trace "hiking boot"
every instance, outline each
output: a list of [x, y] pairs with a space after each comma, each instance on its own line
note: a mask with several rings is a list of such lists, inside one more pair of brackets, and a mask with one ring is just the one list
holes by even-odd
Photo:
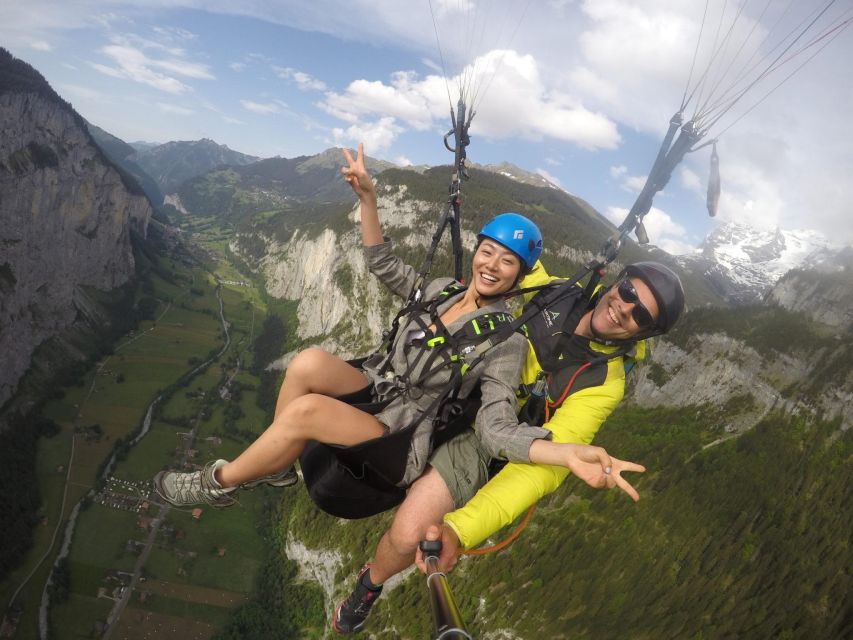
[[299, 477], [295, 469], [291, 466], [282, 471], [264, 476], [254, 480], [246, 482], [240, 485], [240, 488], [246, 489], [250, 489], [263, 484], [276, 487], [288, 487], [298, 483]]
[[339, 634], [347, 634], [354, 633], [360, 630], [364, 624], [372, 606], [381, 593], [382, 586], [372, 589], [365, 585], [365, 581], [368, 577], [369, 565], [365, 565], [359, 573], [356, 586], [350, 595], [339, 603], [334, 613], [332, 624], [333, 630]]
[[224, 507], [237, 503], [236, 499], [231, 495], [236, 488], [223, 489], [216, 480], [214, 476], [215, 471], [225, 465], [227, 461], [220, 459], [206, 464], [201, 470], [193, 472], [161, 471], [154, 478], [153, 482], [156, 493], [166, 501], [176, 506], [187, 506], [205, 503], [215, 507]]

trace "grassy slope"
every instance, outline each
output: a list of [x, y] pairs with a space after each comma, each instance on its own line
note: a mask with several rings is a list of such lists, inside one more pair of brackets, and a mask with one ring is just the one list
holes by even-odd
[[[643, 499], [635, 506], [622, 494], [596, 492], [571, 480], [540, 505], [525, 532], [507, 551], [480, 558], [466, 558], [450, 577], [454, 593], [475, 638], [503, 627], [528, 640], [543, 638], [839, 638], [849, 637], [850, 576], [845, 567], [851, 566], [848, 523], [853, 519], [853, 503], [849, 478], [853, 439], [849, 434], [839, 437], [836, 424], [806, 424], [776, 415], [741, 437], [703, 451], [701, 447], [720, 435], [710, 426], [719, 423], [713, 411], [704, 407], [662, 410], [621, 409], [608, 422], [599, 441], [612, 451], [647, 464], [650, 472], [635, 480]], [[282, 524], [310, 548], [336, 548], [348, 559], [337, 583], [342, 596], [387, 523], [387, 517], [344, 524], [320, 513], [301, 494], [285, 504]], [[429, 605], [422, 577], [418, 573], [380, 600], [366, 630], [381, 639], [429, 637], [430, 627]]]

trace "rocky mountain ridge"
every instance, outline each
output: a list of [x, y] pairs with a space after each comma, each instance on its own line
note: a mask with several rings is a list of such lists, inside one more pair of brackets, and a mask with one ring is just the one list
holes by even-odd
[[136, 162], [137, 150], [117, 137], [91, 123], [87, 123], [87, 127], [95, 141], [104, 153], [115, 165], [119, 166], [136, 179], [155, 208], [164, 203], [164, 197], [159, 187], [151, 176]]
[[5, 365], [0, 373], [0, 405], [11, 397], [37, 346], [72, 325], [85, 306], [85, 287], [108, 291], [126, 282], [134, 273], [131, 232], [144, 237], [153, 210], [138, 185], [110, 163], [93, 141], [83, 121], [31, 67], [0, 48], [0, 347]]
[[185, 181], [221, 166], [243, 166], [256, 162], [260, 158], [235, 151], [210, 139], [205, 138], [197, 141], [173, 141], [157, 146], [145, 149], [137, 149], [135, 161], [143, 170], [153, 178], [164, 194], [171, 194]]

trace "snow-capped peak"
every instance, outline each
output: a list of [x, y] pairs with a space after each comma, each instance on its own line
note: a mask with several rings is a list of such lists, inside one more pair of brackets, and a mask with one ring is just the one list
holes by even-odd
[[786, 273], [792, 269], [812, 266], [829, 253], [839, 249], [827, 238], [814, 230], [798, 230], [790, 231], [778, 229], [771, 231], [757, 229], [744, 224], [730, 222], [719, 227], [707, 236], [700, 248], [700, 254], [694, 258], [684, 258], [682, 262], [700, 262], [705, 275], [717, 291], [731, 302], [740, 303], [756, 302], [762, 299], [769, 289]]
[[763, 231], [740, 223], [728, 223], [714, 230], [705, 240], [701, 248], [702, 255], [734, 271], [743, 270], [761, 271], [770, 280], [774, 282], [792, 268], [796, 268], [807, 262], [810, 257], [832, 247], [832, 243], [818, 231], [808, 230], [785, 231], [778, 228], [774, 231]]

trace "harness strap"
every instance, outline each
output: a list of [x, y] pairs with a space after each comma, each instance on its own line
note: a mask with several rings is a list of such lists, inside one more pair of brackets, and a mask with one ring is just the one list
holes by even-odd
[[379, 351], [386, 351], [386, 358], [378, 371], [379, 375], [384, 375], [390, 370], [391, 364], [390, 355], [397, 338], [401, 318], [408, 315], [418, 324], [424, 332], [428, 333], [428, 326], [424, 325], [420, 319], [420, 314], [428, 313], [432, 316], [433, 311], [453, 296], [465, 291], [466, 287], [457, 282], [451, 282], [433, 298], [429, 300], [416, 300], [410, 299], [398, 312], [392, 322], [392, 326], [383, 336], [383, 344]]

